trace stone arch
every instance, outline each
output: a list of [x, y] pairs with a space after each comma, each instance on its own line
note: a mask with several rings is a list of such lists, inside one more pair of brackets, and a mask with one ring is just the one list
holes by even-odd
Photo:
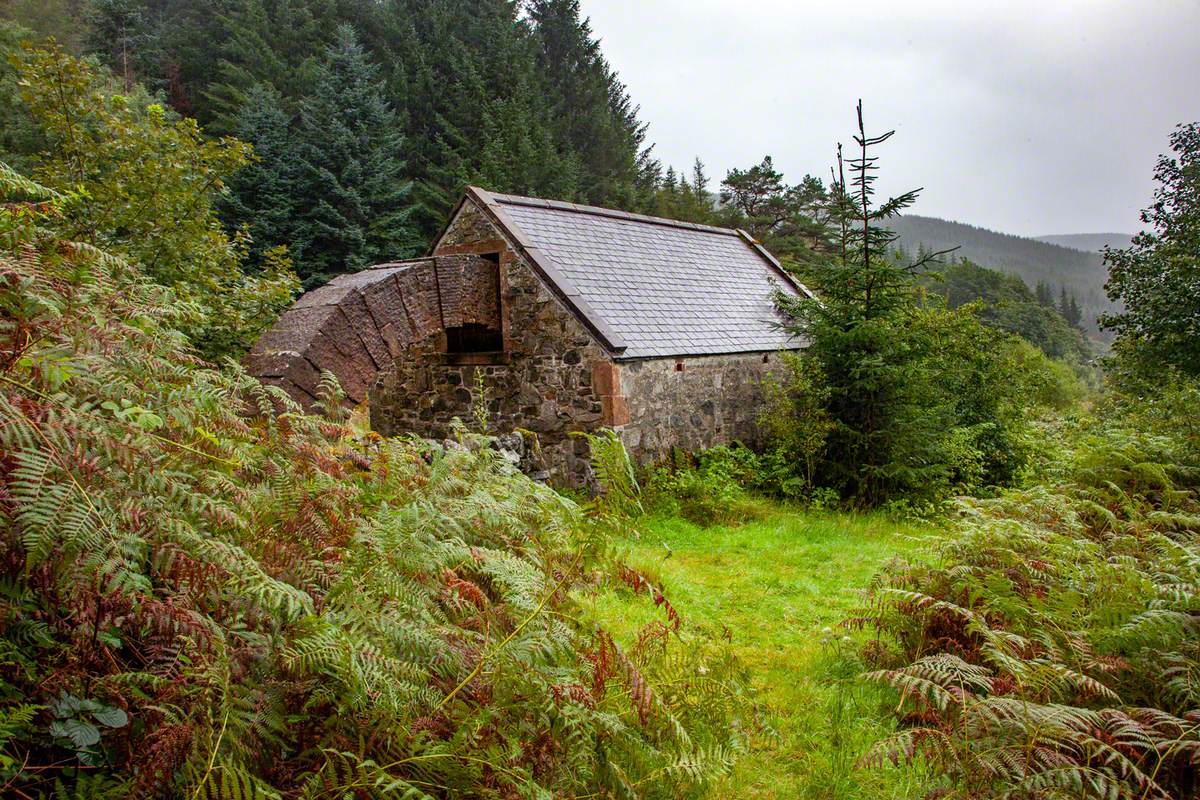
[[303, 294], [257, 342], [245, 360], [248, 371], [265, 383], [276, 384], [307, 408], [315, 401], [321, 372], [328, 371], [336, 375], [349, 401], [356, 404], [364, 400], [380, 372], [388, 369], [413, 345], [434, 336], [443, 336], [447, 326], [482, 325], [502, 330], [498, 271], [494, 261], [474, 255], [455, 255], [385, 264], [335, 278], [324, 286]]

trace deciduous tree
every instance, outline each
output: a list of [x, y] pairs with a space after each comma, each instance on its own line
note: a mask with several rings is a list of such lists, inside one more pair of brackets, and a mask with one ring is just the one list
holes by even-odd
[[1110, 276], [1106, 288], [1109, 298], [1125, 305], [1122, 312], [1105, 316], [1101, 324], [1118, 332], [1118, 350], [1143, 366], [1154, 370], [1170, 366], [1191, 375], [1200, 375], [1200, 122], [1178, 126], [1169, 138], [1173, 155], [1160, 155], [1153, 177], [1158, 184], [1152, 205], [1141, 213], [1141, 219], [1150, 228], [1137, 235], [1128, 249], [1105, 251]]
[[242, 353], [291, 300], [296, 283], [287, 263], [277, 255], [253, 275], [242, 271], [242, 248], [225, 234], [214, 207], [225, 181], [246, 163], [250, 148], [237, 140], [204, 138], [194, 120], [181, 118], [141, 93], [121, 94], [110, 77], [54, 47], [29, 51], [21, 68], [23, 98], [47, 143], [36, 177], [54, 189], [79, 190], [58, 223], [65, 236], [98, 245], [132, 260], [153, 281], [172, 288], [188, 308], [182, 327], [202, 354], [211, 357]]

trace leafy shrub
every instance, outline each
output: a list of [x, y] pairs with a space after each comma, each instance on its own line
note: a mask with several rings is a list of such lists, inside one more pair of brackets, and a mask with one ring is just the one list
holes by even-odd
[[92, 243], [129, 260], [148, 278], [173, 290], [173, 301], [178, 307], [173, 326], [185, 332], [202, 355], [211, 359], [241, 355], [289, 303], [299, 284], [281, 247], [267, 251], [257, 271], [243, 270], [248, 242], [227, 237], [214, 208], [226, 180], [251, 159], [250, 146], [233, 139], [206, 140], [194, 120], [180, 118], [138, 90], [128, 95], [119, 93], [110, 75], [51, 46], [27, 51], [19, 63], [22, 99], [46, 146], [34, 177], [51, 188], [71, 193], [55, 218], [47, 221], [68, 239]]
[[781, 379], [771, 375], [763, 382], [764, 402], [758, 417], [758, 423], [769, 444], [770, 477], [773, 493], [790, 498], [803, 496], [815, 487], [817, 473], [833, 423], [828, 408], [832, 391], [818, 360], [793, 353], [783, 353], [779, 359], [787, 371]]
[[[759, 420], [768, 439], [763, 471], [771, 476], [763, 492], [789, 498], [804, 498], [816, 488], [829, 488], [859, 504], [934, 507], [955, 494], [976, 493], [1022, 482], [1036, 449], [1030, 423], [1047, 410], [1068, 408], [1082, 396], [1082, 386], [1068, 365], [1054, 363], [1028, 342], [980, 324], [971, 305], [955, 309], [914, 304], [829, 336], [838, 341], [818, 342], [807, 352], [786, 358], [789, 372], [785, 380], [766, 383], [766, 404]], [[861, 370], [849, 362], [862, 360]]]
[[601, 580], [635, 580], [607, 547], [608, 525], [520, 473], [465, 430], [455, 448], [407, 439], [355, 438], [342, 419], [336, 381], [321, 382], [326, 417], [306, 416], [282, 392], [258, 383], [233, 366], [222, 372], [200, 366], [176, 329], [176, 296], [122, 260], [53, 232], [69, 202], [0, 167], [0, 551], [0, 785], [19, 796], [256, 798], [696, 796], [736, 755], [747, 710], [742, 672], [722, 645], [681, 635], [682, 621], [660, 592], [646, 592], [665, 612], [628, 650], [584, 620], [580, 599]]
[[676, 451], [670, 464], [652, 469], [645, 486], [650, 507], [658, 512], [682, 517], [700, 525], [733, 524], [757, 517], [761, 508], [746, 490], [760, 482], [758, 457], [744, 446], [712, 448], [693, 455]]
[[866, 651], [881, 669], [867, 676], [898, 690], [900, 733], [873, 749], [867, 762], [926, 760], [949, 788], [969, 797], [1191, 797], [1196, 790], [1195, 765], [1200, 757], [1200, 632], [1195, 623], [1200, 584], [1200, 474], [1196, 468], [1192, 415], [1172, 416], [1158, 413], [1196, 395], [1194, 385], [1168, 387], [1161, 402], [1122, 399], [1101, 419], [1083, 419], [1068, 428], [1039, 485], [988, 499], [960, 499], [957, 521], [931, 563], [897, 563], [879, 576], [858, 624], [870, 626], [881, 636]]

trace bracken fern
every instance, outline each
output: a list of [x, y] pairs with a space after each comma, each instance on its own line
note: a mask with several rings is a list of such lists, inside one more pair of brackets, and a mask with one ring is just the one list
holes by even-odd
[[[280, 391], [251, 379], [234, 363], [216, 369], [197, 360], [174, 328], [174, 297], [141, 277], [136, 266], [54, 237], [48, 230], [61, 200], [5, 169], [0, 174], [0, 414], [0, 793], [29, 797], [358, 798], [693, 796], [729, 767], [740, 746], [746, 703], [743, 671], [721, 646], [680, 632], [681, 622], [667, 602], [668, 625], [649, 631], [626, 653], [584, 620], [578, 599], [606, 581], [622, 582], [625, 568], [607, 543], [621, 519], [614, 504], [585, 509], [521, 475], [477, 435], [459, 431], [459, 446], [355, 435], [345, 421], [336, 380], [321, 379], [322, 416], [307, 416]], [[81, 719], [57, 727], [97, 741], [80, 748], [51, 733], [52, 703], [65, 694], [95, 702], [112, 725]], [[629, 484], [610, 441], [615, 480], [606, 496], [636, 505], [636, 482]]]
[[896, 690], [899, 731], [866, 755], [866, 763], [926, 761], [941, 777], [940, 790], [957, 796], [1184, 798], [1195, 795], [1200, 754], [1200, 645], [1197, 625], [1200, 591], [1200, 504], [1197, 498], [1196, 440], [1175, 430], [1188, 419], [1164, 417], [1129, 401], [1063, 438], [1063, 454], [1049, 464], [1042, 484], [987, 500], [960, 499], [958, 516], [931, 562], [892, 564], [871, 586], [866, 607], [851, 622], [877, 631], [865, 654], [882, 668], [865, 676]]

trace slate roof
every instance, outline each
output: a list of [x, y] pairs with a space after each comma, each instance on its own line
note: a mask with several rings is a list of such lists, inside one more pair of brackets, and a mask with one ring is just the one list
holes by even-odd
[[511, 236], [561, 297], [620, 359], [766, 351], [803, 345], [779, 328], [780, 319], [773, 301], [773, 291], [812, 294], [783, 270], [777, 261], [745, 232], [554, 201], [490, 193], [472, 186], [468, 193]]

